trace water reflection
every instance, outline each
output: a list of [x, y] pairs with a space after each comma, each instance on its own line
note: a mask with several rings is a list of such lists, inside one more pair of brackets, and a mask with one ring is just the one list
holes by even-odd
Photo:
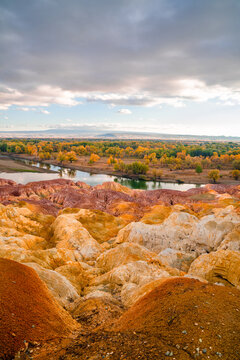
[[76, 177], [76, 170], [74, 169], [67, 169], [67, 173], [70, 178], [72, 178], [72, 179]]
[[114, 181], [124, 186], [130, 187], [130, 188], [134, 189], [138, 189], [147, 190], [148, 188], [148, 182], [147, 182], [143, 180], [130, 179], [122, 178], [114, 178]]

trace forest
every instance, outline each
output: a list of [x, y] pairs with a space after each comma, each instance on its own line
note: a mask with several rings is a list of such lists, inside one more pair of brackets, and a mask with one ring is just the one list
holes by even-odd
[[215, 182], [221, 176], [220, 170], [228, 170], [231, 177], [236, 180], [240, 177], [240, 144], [231, 142], [176, 141], [152, 141], [148, 140], [134, 141], [82, 140], [70, 139], [72, 140], [60, 139], [4, 139], [0, 141], [0, 151], [3, 153], [28, 155], [36, 160], [45, 161], [54, 161], [61, 164], [73, 163], [79, 161], [84, 158], [88, 165], [97, 164], [101, 158], [101, 163], [106, 163], [108, 167], [112, 167], [113, 171], [118, 171], [128, 174], [145, 174], [151, 169], [152, 177], [161, 178], [161, 169], [167, 169], [171, 171], [193, 169], [197, 174], [201, 174], [205, 169], [209, 169], [208, 177]]

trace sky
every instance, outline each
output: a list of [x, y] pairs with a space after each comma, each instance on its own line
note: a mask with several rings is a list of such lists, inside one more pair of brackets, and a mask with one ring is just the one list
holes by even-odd
[[96, 126], [107, 130], [148, 131], [161, 133], [240, 136], [240, 0], [61, 0], [0, 0], [0, 130], [33, 130], [90, 126]]

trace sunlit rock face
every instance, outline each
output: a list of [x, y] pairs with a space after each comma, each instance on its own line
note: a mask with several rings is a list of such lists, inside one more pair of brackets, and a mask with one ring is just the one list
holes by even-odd
[[82, 225], [79, 221], [76, 220], [74, 216], [70, 215], [59, 215], [55, 221], [52, 225], [53, 233], [53, 240], [55, 241], [57, 249], [61, 249], [72, 250], [77, 251], [83, 260], [94, 260], [102, 251], [102, 249], [98, 242], [96, 241]]
[[121, 244], [106, 251], [97, 258], [97, 266], [101, 268], [105, 272], [109, 271], [121, 265], [124, 265], [130, 262], [141, 260], [151, 262], [160, 262], [159, 258], [152, 252], [151, 252], [144, 247], [138, 244], [125, 242]]
[[71, 304], [79, 298], [77, 291], [68, 279], [59, 273], [53, 270], [45, 269], [39, 265], [35, 263], [26, 263], [25, 265], [29, 266], [34, 269], [40, 278], [47, 286], [49, 290], [53, 296], [61, 306], [68, 310]]
[[240, 251], [240, 224], [239, 224], [229, 233], [228, 234], [221, 243], [219, 247], [217, 248], [220, 249], [227, 250]]
[[81, 209], [74, 217], [87, 229], [94, 239], [95, 239], [100, 243], [106, 242], [117, 235], [120, 229], [122, 229], [128, 222], [120, 217], [116, 217], [105, 212], [97, 210], [93, 210]]
[[189, 275], [196, 275], [201, 278], [205, 279], [210, 282], [215, 283], [219, 283], [230, 286], [235, 286], [240, 288], [240, 252], [236, 251], [224, 250], [219, 250], [208, 254], [204, 254], [198, 257], [191, 265], [189, 271]]
[[132, 222], [119, 232], [117, 238], [117, 242], [134, 242], [142, 245], [155, 252], [160, 252], [168, 248], [180, 251], [187, 252], [196, 251], [200, 253], [212, 251], [218, 248], [225, 237], [232, 232], [235, 227], [239, 224], [240, 218], [234, 211], [232, 207], [226, 209], [220, 210], [214, 214], [203, 217], [199, 219], [195, 216], [185, 212], [172, 212], [169, 216], [161, 225], [150, 225], [139, 222]]
[[72, 312], [78, 308], [79, 313], [84, 309], [83, 302], [88, 301], [89, 307], [107, 303], [118, 306], [129, 307], [138, 299], [167, 278], [186, 276], [200, 278], [205, 281], [216, 282], [235, 287], [239, 286], [239, 262], [240, 236], [239, 187], [209, 186], [184, 192], [167, 190], [156, 190], [152, 191], [132, 190], [115, 183], [107, 183], [93, 187], [83, 183], [66, 180], [57, 180], [19, 185], [5, 180], [0, 182], [0, 257], [17, 261], [33, 268], [61, 306]]
[[166, 248], [159, 253], [158, 256], [163, 264], [170, 266], [170, 267], [178, 269], [182, 271], [187, 272], [191, 264], [195, 259], [197, 257], [197, 253], [195, 252], [186, 252], [180, 251], [170, 248]]

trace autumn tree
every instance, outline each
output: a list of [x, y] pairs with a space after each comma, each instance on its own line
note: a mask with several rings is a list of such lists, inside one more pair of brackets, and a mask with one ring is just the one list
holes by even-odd
[[92, 153], [89, 160], [89, 164], [91, 164], [98, 161], [100, 158], [97, 154]]
[[57, 157], [57, 161], [61, 163], [64, 163], [62, 162], [66, 161], [66, 154], [62, 152], [59, 152], [58, 156]]
[[238, 179], [240, 176], [240, 170], [236, 169], [231, 172], [232, 177], [236, 180], [238, 180]]
[[70, 162], [71, 163], [77, 161], [77, 157], [75, 152], [73, 151], [69, 151], [71, 152], [67, 152], [66, 155], [66, 160]]
[[111, 155], [108, 159], [107, 162], [108, 165], [111, 165], [117, 163], [117, 159], [115, 158]]
[[51, 156], [49, 152], [43, 152], [43, 151], [38, 154], [40, 160], [48, 160], [52, 157]]
[[157, 179], [162, 177], [163, 173], [162, 170], [153, 169], [153, 172], [152, 172], [154, 180], [156, 181]]
[[219, 170], [215, 169], [216, 170], [211, 170], [208, 174], [208, 178], [214, 182], [215, 183], [217, 182], [220, 176], [220, 174]]

